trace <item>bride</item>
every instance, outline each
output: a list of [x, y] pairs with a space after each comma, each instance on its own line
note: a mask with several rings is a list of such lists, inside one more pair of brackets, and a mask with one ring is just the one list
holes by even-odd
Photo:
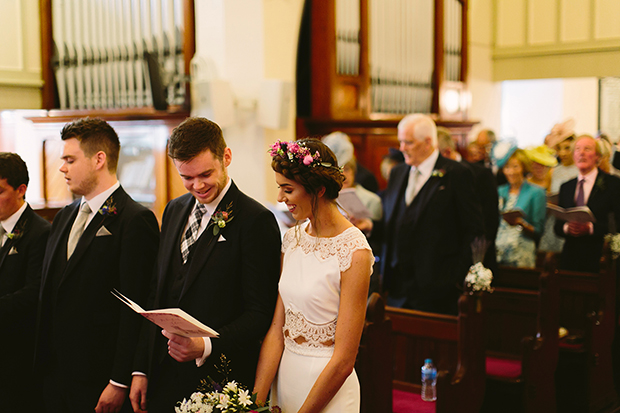
[[299, 224], [285, 234], [282, 247], [282, 271], [279, 286], [279, 296], [272, 324], [262, 345], [254, 389], [260, 402], [265, 402], [271, 388], [271, 404], [279, 406], [284, 413], [305, 412], [360, 412], [360, 388], [354, 366], [364, 323], [367, 296], [374, 257], [365, 236], [346, 219], [337, 208], [336, 200], [344, 179], [333, 152], [319, 140], [305, 139], [293, 142], [277, 142], [271, 147], [272, 165], [279, 188], [278, 201], [284, 202]]

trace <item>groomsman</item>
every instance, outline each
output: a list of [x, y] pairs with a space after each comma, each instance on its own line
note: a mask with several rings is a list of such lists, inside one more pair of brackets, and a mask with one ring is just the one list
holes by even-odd
[[36, 363], [43, 380], [44, 391], [41, 399], [49, 413], [66, 413], [131, 411], [128, 395], [133, 363], [141, 318], [111, 294], [111, 290], [116, 289], [139, 303], [145, 304], [149, 282], [156, 256], [159, 238], [158, 223], [153, 213], [133, 200], [120, 186], [116, 175], [120, 146], [119, 138], [113, 128], [103, 120], [86, 118], [67, 124], [60, 133], [64, 144], [61, 171], [70, 190], [80, 198], [61, 210], [54, 219], [43, 262], [41, 293], [39, 303]]
[[41, 267], [46, 244], [50, 229], [50, 223], [36, 214], [24, 199], [29, 181], [28, 169], [25, 163], [17, 154], [4, 152], [0, 156], [0, 328], [4, 333], [5, 339], [0, 340], [0, 403], [3, 411], [23, 411], [24, 402], [31, 394], [37, 383], [32, 382], [32, 363], [34, 347], [34, 330], [41, 275]]
[[183, 338], [148, 323], [139, 350], [151, 349], [138, 360], [137, 370], [148, 375], [134, 374], [130, 397], [135, 411], [148, 409], [149, 413], [172, 412], [176, 403], [196, 391], [201, 379], [212, 378], [217, 381], [224, 379], [215, 368], [220, 366], [220, 355], [224, 354], [230, 363], [229, 380], [234, 380], [252, 389], [262, 339], [270, 326], [277, 297], [277, 285], [279, 278], [281, 238], [276, 220], [270, 211], [240, 191], [228, 175], [228, 168], [232, 160], [232, 151], [227, 146], [218, 125], [204, 118], [189, 118], [174, 130], [169, 141], [168, 153], [189, 193], [170, 201], [164, 212], [162, 222], [162, 239], [157, 262], [155, 295], [149, 299], [149, 308], [178, 307], [218, 332], [219, 338]]

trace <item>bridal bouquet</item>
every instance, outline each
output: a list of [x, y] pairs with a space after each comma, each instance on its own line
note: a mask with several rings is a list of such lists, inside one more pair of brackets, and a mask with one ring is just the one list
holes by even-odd
[[280, 409], [276, 407], [270, 409], [269, 406], [258, 407], [256, 403], [256, 394], [250, 395], [248, 390], [244, 389], [234, 381], [228, 383], [220, 390], [215, 390], [207, 393], [197, 392], [193, 393], [189, 399], [184, 399], [175, 409], [175, 413], [209, 413], [216, 412], [225, 413], [262, 412], [281, 413]]
[[194, 392], [189, 398], [177, 403], [175, 410], [176, 413], [244, 413], [257, 412], [282, 413], [280, 407], [258, 406], [256, 402], [257, 394], [252, 394], [241, 385], [234, 381], [228, 381], [228, 376], [230, 372], [229, 365], [229, 361], [223, 353], [220, 357], [220, 366], [215, 365], [217, 372], [225, 378], [220, 385], [209, 377], [208, 380], [202, 380], [197, 392]]

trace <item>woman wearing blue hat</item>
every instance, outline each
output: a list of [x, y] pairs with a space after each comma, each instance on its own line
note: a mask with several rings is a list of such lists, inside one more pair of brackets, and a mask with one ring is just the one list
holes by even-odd
[[544, 228], [546, 208], [546, 196], [543, 188], [526, 182], [525, 177], [529, 171], [529, 159], [522, 149], [518, 149], [515, 144], [503, 142], [494, 152], [496, 162], [505, 175], [508, 183], [498, 187], [499, 203], [499, 209], [502, 216], [496, 239], [497, 259], [499, 265], [518, 267], [534, 267], [536, 260], [536, 244]]

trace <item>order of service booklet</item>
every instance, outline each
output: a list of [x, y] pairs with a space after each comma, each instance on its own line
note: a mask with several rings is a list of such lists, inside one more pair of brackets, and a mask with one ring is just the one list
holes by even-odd
[[146, 311], [136, 303], [123, 295], [115, 289], [111, 293], [137, 313], [166, 330], [172, 333], [185, 337], [218, 337], [219, 333], [199, 321], [179, 308], [159, 309]]
[[354, 188], [347, 188], [341, 190], [338, 197], [337, 202], [339, 203], [346, 213], [358, 219], [363, 219], [371, 217], [371, 213], [364, 205], [361, 200], [356, 193]]
[[553, 215], [557, 218], [569, 222], [579, 222], [577, 223], [597, 222], [591, 211], [587, 206], [568, 208], [564, 208], [548, 203], [547, 206], [547, 211]]

